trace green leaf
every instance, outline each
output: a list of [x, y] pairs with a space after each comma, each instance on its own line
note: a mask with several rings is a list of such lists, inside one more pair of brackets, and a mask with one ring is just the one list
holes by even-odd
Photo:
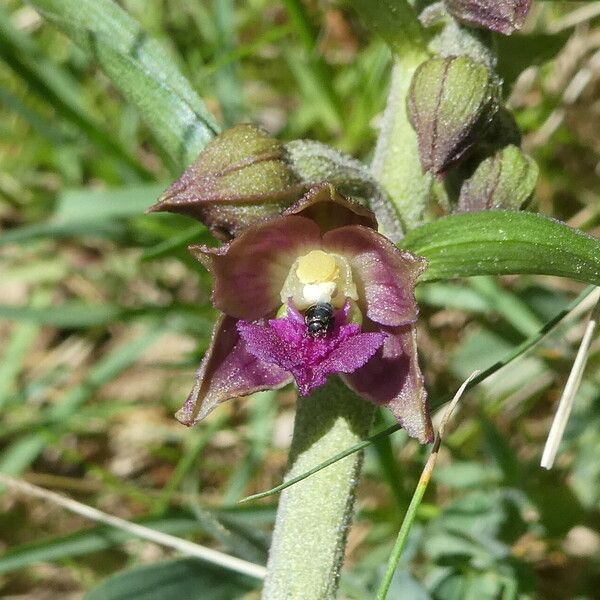
[[72, 301], [59, 306], [55, 306], [51, 309], [28, 306], [13, 306], [0, 304], [0, 319], [20, 321], [66, 328], [90, 327], [102, 325], [107, 325], [116, 321], [120, 318], [131, 315], [131, 313], [114, 304], [89, 304], [78, 301]]
[[[81, 85], [64, 69], [47, 58], [41, 46], [20, 28], [14, 24], [8, 13], [0, 7], [0, 43], [2, 59], [26, 82], [29, 91], [35, 94], [55, 109], [57, 116], [74, 124], [94, 143], [107, 154], [118, 157], [143, 179], [148, 179], [150, 174], [111, 133], [104, 124], [100, 123], [82, 103], [83, 90]], [[7, 102], [39, 131], [57, 144], [61, 143], [56, 137], [65, 137], [55, 126], [44, 122], [42, 117], [23, 105], [16, 105], [19, 99], [3, 89], [0, 98], [3, 102]]]
[[162, 148], [179, 169], [190, 163], [219, 130], [218, 126], [202, 101], [185, 78], [174, 65], [167, 52], [154, 40], [149, 38], [136, 21], [111, 0], [30, 0], [31, 4], [46, 18], [66, 33], [74, 42], [93, 55], [106, 74], [129, 101], [135, 105]]
[[180, 559], [124, 570], [108, 579], [85, 596], [85, 600], [127, 600], [131, 598], [138, 600], [163, 600], [167, 599], [188, 600], [234, 600], [243, 596], [248, 592], [256, 588], [257, 584], [246, 577], [189, 559]]
[[479, 275], [498, 275], [532, 273], [567, 277], [600, 286], [600, 241], [560, 222], [538, 214], [508, 211], [487, 211], [475, 213], [451, 215], [413, 230], [400, 242], [402, 247], [429, 260], [429, 267], [422, 277], [422, 281], [438, 280]]
[[143, 214], [153, 204], [155, 200], [164, 190], [168, 184], [153, 184], [130, 186], [119, 188], [95, 189], [83, 188], [68, 190], [61, 194], [53, 218], [62, 223], [88, 221], [97, 222], [103, 220], [129, 217]]

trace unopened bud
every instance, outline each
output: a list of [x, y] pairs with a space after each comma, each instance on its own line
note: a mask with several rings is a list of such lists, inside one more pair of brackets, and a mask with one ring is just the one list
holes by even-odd
[[498, 108], [497, 100], [498, 84], [493, 74], [486, 65], [475, 61], [466, 56], [446, 58], [434, 58], [423, 63], [414, 74], [408, 98], [408, 111], [411, 122], [417, 134], [421, 164], [424, 171], [430, 171], [437, 175], [441, 174], [464, 157], [474, 144], [485, 132]]
[[456, 18], [471, 26], [480, 27], [508, 35], [522, 27], [531, 6], [531, 0], [444, 0], [447, 8]]
[[465, 181], [461, 189], [457, 212], [469, 212], [493, 209], [513, 209], [518, 210], [528, 199], [534, 191], [538, 175], [538, 168], [534, 160], [515, 146], [509, 145], [481, 163], [471, 178]]
[[209, 143], [194, 162], [163, 194], [150, 211], [166, 211], [182, 214], [204, 222], [214, 235], [222, 239], [230, 238], [247, 226], [278, 214], [302, 196], [307, 188], [287, 165], [287, 153], [283, 145], [263, 130], [251, 124], [242, 124], [225, 131]]

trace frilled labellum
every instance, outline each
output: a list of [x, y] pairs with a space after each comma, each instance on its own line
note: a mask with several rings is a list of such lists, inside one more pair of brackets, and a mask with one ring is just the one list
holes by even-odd
[[213, 304], [223, 314], [216, 326], [211, 345], [200, 366], [194, 388], [178, 415], [180, 422], [190, 425], [204, 417], [218, 404], [228, 399], [261, 390], [279, 388], [295, 380], [301, 395], [307, 395], [333, 375], [339, 375], [350, 388], [375, 404], [388, 406], [408, 433], [424, 442], [432, 440], [432, 433], [422, 376], [417, 362], [415, 324], [418, 312], [414, 296], [415, 282], [427, 265], [424, 260], [400, 250], [374, 229], [376, 224], [369, 210], [342, 197], [327, 183], [314, 188], [280, 217], [245, 229], [229, 243], [218, 248], [195, 246], [190, 248], [214, 277]]
[[446, 7], [454, 16], [468, 25], [484, 28], [508, 35], [521, 28], [524, 23], [531, 6], [531, 0], [444, 0]]
[[534, 160], [514, 145], [509, 145], [497, 152], [493, 156], [486, 159], [478, 166], [471, 178], [465, 181], [462, 186], [457, 211], [462, 212], [487, 210], [492, 209], [513, 209], [518, 210], [530, 197], [534, 191], [538, 175], [538, 168]]
[[408, 97], [408, 114], [417, 135], [421, 164], [424, 171], [429, 171], [439, 176], [465, 156], [477, 140], [481, 138], [489, 126], [498, 108], [498, 84], [493, 74], [486, 65], [477, 62], [466, 56], [446, 58], [436, 58], [425, 61], [416, 71], [413, 77]]
[[151, 212], [164, 211], [182, 214], [204, 222], [215, 236], [221, 239], [230, 239], [245, 227], [276, 215], [299, 199], [307, 189], [288, 165], [287, 153], [283, 145], [263, 130], [251, 124], [241, 124], [223, 132], [208, 144], [195, 161], [164, 193], [150, 210]]

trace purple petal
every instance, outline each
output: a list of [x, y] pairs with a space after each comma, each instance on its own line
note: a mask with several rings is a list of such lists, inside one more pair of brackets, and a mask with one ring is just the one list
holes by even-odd
[[426, 401], [427, 396], [424, 386], [423, 378], [417, 361], [416, 332], [414, 325], [386, 330], [387, 336], [383, 345], [379, 350], [363, 367], [344, 377], [348, 385], [361, 396], [378, 405], [384, 405], [388, 407], [402, 426], [409, 434], [424, 443], [431, 442], [433, 438], [433, 430]]
[[323, 249], [345, 256], [350, 262], [363, 311], [370, 320], [386, 326], [402, 326], [417, 321], [418, 310], [414, 295], [414, 286], [419, 275], [425, 270], [427, 263], [424, 259], [399, 250], [387, 239], [373, 230], [360, 226], [348, 226], [328, 232], [323, 236]]
[[295, 377], [301, 395], [308, 395], [311, 390], [325, 383], [328, 376], [334, 373], [349, 373], [363, 366], [384, 342], [385, 335], [381, 333], [361, 333], [358, 325], [345, 323], [347, 308], [336, 313], [334, 329], [327, 335], [322, 337], [313, 337], [308, 334], [302, 317], [294, 309], [290, 309], [287, 318], [271, 320], [266, 324], [250, 323], [242, 321], [238, 322], [238, 330], [249, 351], [262, 361], [275, 364], [289, 372]]
[[211, 248], [204, 246], [191, 246], [190, 251], [205, 264], [214, 277], [213, 296], [213, 303], [216, 308], [228, 315], [250, 321], [267, 316], [281, 305], [280, 292], [290, 269], [298, 256], [320, 247], [320, 233], [317, 224], [306, 218], [294, 216], [288, 216], [260, 225], [247, 228], [230, 243], [218, 248]]
[[284, 211], [283, 215], [296, 215], [306, 217], [317, 222], [323, 232], [340, 227], [357, 224], [377, 230], [377, 221], [372, 211], [355, 201], [349, 199], [337, 192], [331, 184], [324, 183], [313, 187], [293, 205]]
[[371, 332], [369, 333], [361, 333], [345, 340], [320, 363], [316, 370], [325, 383], [327, 375], [335, 373], [344, 373], [349, 374], [364, 366], [373, 356], [382, 345], [386, 337], [383, 333]]
[[244, 396], [261, 390], [281, 388], [292, 380], [287, 372], [271, 363], [267, 364], [246, 350], [245, 342], [240, 339], [236, 326], [237, 320], [221, 315], [215, 326], [210, 346], [205, 355], [196, 376], [196, 382], [184, 405], [175, 416], [181, 423], [190, 426], [204, 418], [220, 403], [237, 396]]

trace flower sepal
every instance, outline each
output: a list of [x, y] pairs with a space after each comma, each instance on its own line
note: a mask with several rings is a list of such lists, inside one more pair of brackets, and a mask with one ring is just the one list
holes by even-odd
[[218, 239], [226, 240], [236, 235], [245, 227], [276, 216], [300, 198], [308, 188], [296, 175], [288, 165], [287, 152], [282, 144], [262, 129], [251, 124], [240, 124], [223, 132], [207, 145], [192, 165], [164, 192], [155, 205], [150, 208], [150, 212], [166, 211], [185, 215], [203, 222]]

